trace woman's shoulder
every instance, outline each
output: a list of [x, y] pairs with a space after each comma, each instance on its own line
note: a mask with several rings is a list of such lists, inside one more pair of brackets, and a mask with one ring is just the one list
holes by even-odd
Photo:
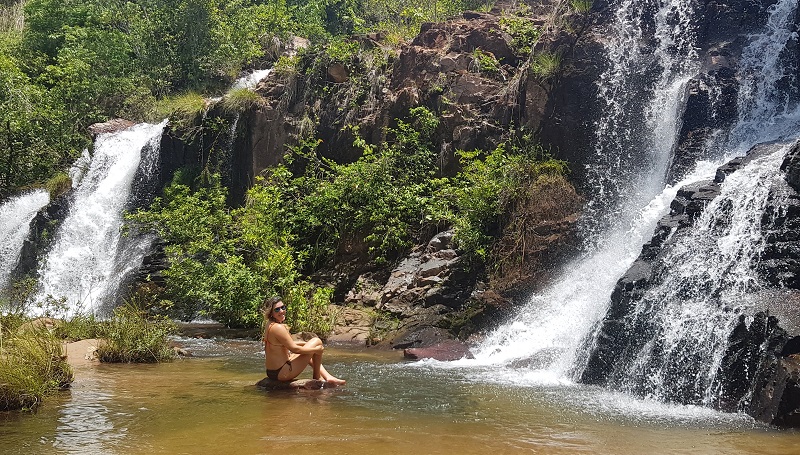
[[283, 332], [288, 334], [289, 333], [289, 329], [287, 328], [285, 324], [274, 322], [270, 322], [267, 327], [265, 334], [274, 333], [278, 333]]

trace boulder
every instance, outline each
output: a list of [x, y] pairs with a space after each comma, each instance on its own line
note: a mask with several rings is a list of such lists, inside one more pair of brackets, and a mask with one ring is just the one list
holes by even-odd
[[781, 427], [790, 428], [800, 428], [800, 355], [794, 355], [787, 358], [779, 359], [774, 367], [774, 374], [762, 383], [762, 387], [754, 394], [748, 413], [758, 420]]
[[431, 346], [415, 348], [406, 348], [403, 352], [405, 358], [413, 360], [428, 359], [432, 359], [442, 361], [452, 361], [464, 358], [473, 358], [472, 354], [466, 344], [455, 340], [447, 340]]
[[328, 68], [327, 73], [330, 80], [335, 83], [343, 83], [349, 81], [349, 72], [344, 64], [336, 62], [329, 65]]
[[117, 118], [104, 122], [92, 124], [87, 128], [93, 138], [100, 134], [117, 132], [128, 128], [134, 125], [135, 123], [129, 120]]

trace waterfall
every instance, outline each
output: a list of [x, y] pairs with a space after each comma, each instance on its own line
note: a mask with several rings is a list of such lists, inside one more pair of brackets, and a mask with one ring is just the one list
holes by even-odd
[[[592, 197], [586, 216], [604, 222], [588, 226], [589, 231], [604, 229], [600, 234], [588, 234], [592, 243], [584, 257], [566, 267], [567, 272], [548, 288], [532, 297], [510, 324], [500, 327], [475, 349], [476, 362], [507, 362], [518, 359], [563, 377], [570, 374], [578, 360], [579, 350], [587, 336], [605, 313], [608, 299], [618, 279], [638, 256], [641, 246], [651, 235], [657, 221], [667, 210], [680, 185], [691, 180], [665, 187], [664, 178], [677, 131], [684, 86], [697, 67], [695, 51], [691, 41], [691, 0], [677, 0], [663, 3], [626, 0], [617, 8], [613, 26], [613, 35], [608, 48], [609, 68], [600, 78], [599, 94], [605, 115], [597, 122], [595, 159], [587, 168]], [[714, 166], [701, 166], [693, 177], [713, 175]], [[655, 42], [655, 47], [642, 48], [644, 41]], [[644, 39], [649, 32], [651, 40]]]
[[0, 238], [4, 239], [0, 245], [0, 290], [9, 285], [9, 280], [11, 272], [17, 264], [23, 244], [28, 235], [30, 223], [38, 211], [49, 202], [49, 194], [44, 190], [39, 189], [10, 198], [0, 206]]
[[596, 220], [588, 225], [588, 235], [594, 235], [585, 255], [565, 268], [566, 272], [547, 288], [530, 298], [512, 321], [494, 330], [474, 351], [475, 359], [463, 363], [509, 365], [518, 369], [518, 380], [546, 378], [572, 382], [581, 376], [616, 283], [637, 258], [645, 241], [649, 240], [657, 221], [668, 212], [670, 203], [680, 186], [713, 178], [715, 169], [733, 156], [742, 154], [756, 144], [781, 139], [787, 143], [777, 144], [725, 180], [719, 197], [713, 200], [684, 238], [678, 240], [668, 259], [659, 263], [660, 281], [638, 303], [623, 331], [642, 330], [644, 341], [623, 352], [624, 363], [616, 367], [608, 382], [612, 388], [661, 400], [703, 404], [712, 402], [715, 375], [734, 321], [748, 310], [744, 294], [758, 291], [760, 284], [751, 268], [762, 244], [760, 225], [766, 196], [784, 184], [777, 169], [798, 128], [798, 108], [786, 94], [786, 79], [794, 72], [785, 66], [787, 44], [798, 39], [792, 28], [798, 0], [780, 0], [768, 9], [768, 22], [761, 33], [750, 36], [739, 63], [738, 121], [725, 133], [713, 136], [709, 149], [717, 155], [716, 162], [701, 162], [675, 186], [664, 185], [664, 177], [678, 133], [685, 83], [699, 71], [691, 23], [695, 2], [675, 0], [657, 2], [621, 0], [615, 10], [614, 37], [608, 45], [609, 67], [598, 84], [605, 115], [597, 123], [597, 155], [586, 171], [593, 196], [586, 214]]
[[792, 28], [797, 6], [797, 0], [781, 0], [769, 7], [767, 24], [763, 32], [752, 37], [749, 45], [744, 49], [739, 66], [739, 76], [742, 81], [738, 95], [739, 119], [732, 131], [727, 146], [740, 154], [756, 143], [782, 139], [798, 131], [800, 123], [800, 108], [792, 99], [797, 97], [798, 88], [787, 84], [787, 79], [798, 69], [786, 66], [784, 53], [791, 41], [797, 45], [798, 37], [797, 32]]
[[[728, 338], [740, 314], [753, 314], [747, 308], [749, 296], [760, 291], [763, 285], [754, 268], [764, 245], [761, 220], [771, 195], [781, 195], [787, 185], [779, 168], [791, 144], [774, 143], [762, 148], [763, 154], [726, 178], [719, 195], [710, 202], [691, 228], [677, 238], [657, 262], [657, 277], [626, 318], [626, 326], [636, 328], [636, 337], [622, 352], [608, 383], [617, 389], [660, 400], [709, 405], [714, 401], [713, 385], [728, 343]], [[769, 203], [780, 205], [780, 200]]]
[[156, 168], [161, 135], [166, 124], [165, 120], [159, 124], [139, 124], [119, 132], [100, 134], [95, 141], [94, 153], [86, 168], [86, 156], [78, 162], [84, 165], [73, 167], [73, 176], [85, 172], [82, 179], [73, 183], [75, 190], [68, 214], [57, 230], [52, 247], [39, 269], [40, 290], [36, 298], [38, 305], [47, 304], [51, 298], [57, 301], [63, 299], [69, 312], [101, 310], [103, 303], [111, 303], [119, 285], [131, 269], [139, 265], [150, 239], [135, 241], [125, 240], [122, 234], [123, 211], [133, 195], [132, 186], [138, 170], [152, 172]]
[[590, 197], [587, 209], [587, 238], [593, 242], [605, 240], [603, 234], [618, 220], [625, 224], [628, 216], [647, 204], [664, 186], [663, 180], [675, 140], [680, 118], [679, 112], [686, 83], [698, 70], [692, 23], [692, 0], [652, 1], [623, 0], [616, 9], [607, 52], [609, 67], [601, 76], [597, 86], [603, 115], [595, 124], [595, 150], [586, 170]]
[[271, 73], [272, 69], [266, 69], [262, 70], [256, 70], [252, 72], [237, 79], [231, 87], [230, 90], [242, 89], [244, 88], [252, 90], [255, 89], [259, 82], [267, 77]]

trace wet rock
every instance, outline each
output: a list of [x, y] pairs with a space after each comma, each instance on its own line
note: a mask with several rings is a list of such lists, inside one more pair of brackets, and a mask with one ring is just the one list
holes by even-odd
[[326, 381], [311, 379], [300, 379], [289, 382], [278, 381], [268, 378], [264, 378], [256, 383], [256, 387], [267, 391], [288, 390], [318, 390], [338, 387], [337, 386]]
[[760, 387], [754, 395], [752, 402], [747, 412], [760, 421], [781, 427], [794, 428], [800, 428], [800, 356], [794, 355], [778, 360], [774, 365], [772, 374], [762, 382]]
[[797, 191], [800, 191], [800, 143], [796, 143], [787, 154], [781, 166], [781, 171], [784, 172], [786, 181]]
[[[791, 357], [800, 347], [797, 335], [800, 330], [796, 303], [800, 297], [795, 295], [800, 287], [795, 271], [800, 263], [800, 236], [795, 234], [800, 227], [800, 196], [787, 187], [773, 189], [760, 225], [766, 243], [755, 267], [767, 286], [774, 286], [772, 291], [766, 290], [749, 297], [753, 302], [746, 306], [757, 310], [749, 315], [743, 314], [729, 336], [726, 350], [715, 378], [714, 389], [720, 392], [715, 407], [727, 411], [746, 412], [761, 421], [782, 426], [797, 425], [800, 406], [798, 395], [798, 367]], [[682, 188], [671, 205], [671, 213], [660, 220], [652, 239], [643, 246], [642, 253], [625, 275], [618, 282], [611, 296], [611, 303], [581, 379], [584, 383], [608, 385], [616, 382], [618, 361], [639, 350], [648, 339], [648, 316], [638, 317], [631, 312], [652, 283], [659, 283], [662, 266], [657, 262], [689, 225], [701, 214], [708, 202], [718, 195], [720, 187], [729, 175], [756, 158], [775, 151], [780, 144], [757, 145], [743, 157], [735, 159], [718, 168], [714, 181], [701, 182]], [[796, 145], [784, 161], [783, 168], [790, 181]], [[681, 402], [693, 402], [695, 396], [675, 390], [671, 398]]]
[[93, 138], [100, 134], [117, 132], [128, 128], [134, 125], [135, 123], [129, 120], [117, 118], [105, 122], [92, 124], [87, 128]]
[[452, 361], [464, 358], [472, 358], [472, 354], [466, 344], [453, 340], [447, 340], [429, 347], [411, 348], [404, 349], [403, 353], [405, 358], [413, 360], [428, 359], [432, 359], [442, 361]]
[[11, 275], [13, 281], [28, 277], [37, 277], [39, 259], [51, 245], [59, 226], [69, 213], [72, 191], [69, 191], [48, 204], [37, 213], [31, 222], [28, 237], [24, 240], [19, 259]]

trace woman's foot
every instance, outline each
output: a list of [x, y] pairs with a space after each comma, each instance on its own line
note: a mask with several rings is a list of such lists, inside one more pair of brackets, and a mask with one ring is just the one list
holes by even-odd
[[345, 380], [339, 379], [335, 377], [331, 376], [331, 377], [327, 379], [327, 382], [337, 386], [343, 385], [347, 382]]

